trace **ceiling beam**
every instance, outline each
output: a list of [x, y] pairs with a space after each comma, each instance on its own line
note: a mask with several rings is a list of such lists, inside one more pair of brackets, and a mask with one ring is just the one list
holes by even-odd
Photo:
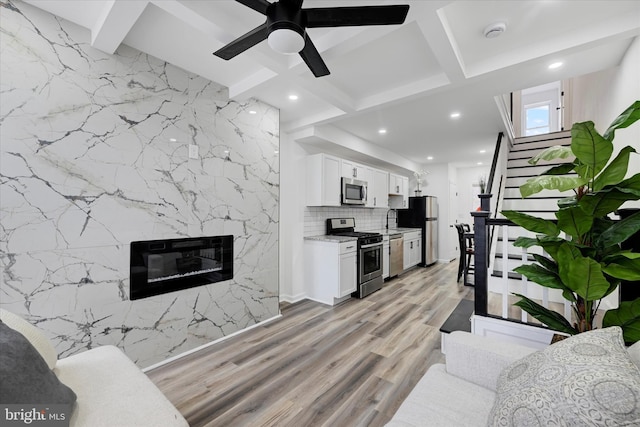
[[91, 46], [112, 55], [122, 42], [143, 12], [149, 1], [121, 1], [111, 0], [105, 3], [104, 9], [91, 30]]

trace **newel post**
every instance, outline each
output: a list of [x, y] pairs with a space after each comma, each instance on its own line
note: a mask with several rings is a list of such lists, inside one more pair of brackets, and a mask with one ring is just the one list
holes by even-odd
[[480, 194], [481, 204], [481, 211], [470, 212], [474, 219], [474, 285], [475, 315], [487, 316], [488, 292], [488, 262], [489, 240], [487, 222], [490, 215], [490, 204], [491, 194]]

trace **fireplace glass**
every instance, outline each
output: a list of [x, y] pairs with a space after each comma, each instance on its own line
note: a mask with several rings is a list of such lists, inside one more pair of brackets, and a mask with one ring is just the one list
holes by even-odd
[[220, 236], [146, 241], [131, 242], [130, 283], [130, 299], [133, 300], [189, 288], [231, 279], [233, 275], [233, 235]]

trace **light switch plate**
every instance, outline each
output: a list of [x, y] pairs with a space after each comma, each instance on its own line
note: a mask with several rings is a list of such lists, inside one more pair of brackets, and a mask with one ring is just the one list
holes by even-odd
[[189, 147], [189, 158], [192, 159], [198, 159], [199, 150], [197, 149], [199, 148], [198, 146], [194, 144], [190, 144]]

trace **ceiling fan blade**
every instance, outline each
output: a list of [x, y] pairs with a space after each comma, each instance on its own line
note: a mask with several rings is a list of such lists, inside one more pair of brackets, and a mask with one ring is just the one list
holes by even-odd
[[266, 0], [235, 0], [238, 2], [264, 15], [266, 15], [267, 8], [268, 8], [271, 3]]
[[303, 0], [279, 0], [280, 3], [286, 3], [288, 8], [289, 7], [292, 8], [294, 10], [300, 10], [302, 6]]
[[223, 59], [228, 60], [234, 57], [250, 48], [268, 38], [267, 24], [265, 23], [224, 46], [213, 54]]
[[381, 25], [391, 25], [402, 24], [406, 18], [409, 9], [409, 5], [390, 5], [386, 6], [368, 6], [346, 7], [315, 8], [303, 9], [306, 14], [307, 24], [307, 28], [331, 27], [350, 26]]
[[330, 74], [330, 72], [315, 46], [307, 34], [305, 38], [305, 46], [299, 53], [302, 58], [307, 65], [315, 76], [316, 77], [320, 77], [325, 76]]

